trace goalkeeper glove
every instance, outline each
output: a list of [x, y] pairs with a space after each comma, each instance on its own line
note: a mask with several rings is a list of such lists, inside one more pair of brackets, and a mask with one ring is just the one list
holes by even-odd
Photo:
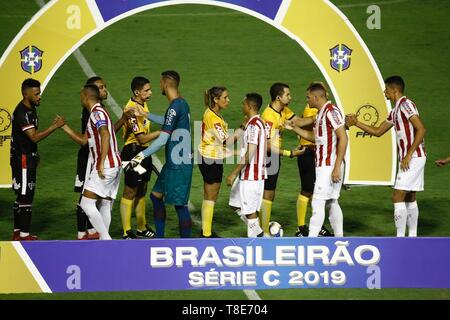
[[140, 164], [144, 159], [145, 158], [143, 153], [141, 152], [140, 152], [132, 159], [129, 162], [126, 167], [125, 170], [134, 170], [134, 168], [140, 165]]

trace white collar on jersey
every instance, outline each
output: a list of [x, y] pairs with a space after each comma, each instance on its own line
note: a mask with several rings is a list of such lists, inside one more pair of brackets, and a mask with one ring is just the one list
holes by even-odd
[[98, 106], [102, 106], [101, 105], [98, 101], [97, 103], [93, 105], [90, 109], [91, 113], [93, 109]]
[[246, 127], [248, 124], [253, 118], [261, 116], [259, 114], [259, 113], [255, 115], [250, 118], [247, 122]]

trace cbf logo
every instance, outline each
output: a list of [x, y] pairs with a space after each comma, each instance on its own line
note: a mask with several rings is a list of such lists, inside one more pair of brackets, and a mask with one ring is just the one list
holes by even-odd
[[351, 61], [351, 54], [353, 50], [347, 47], [347, 46], [343, 44], [339, 44], [334, 47], [330, 49], [330, 63], [332, 68], [337, 71], [340, 72], [344, 71], [350, 67]]
[[21, 66], [24, 71], [29, 73], [32, 74], [37, 73], [42, 67], [42, 59], [43, 51], [34, 46], [29, 46], [20, 51], [21, 59]]

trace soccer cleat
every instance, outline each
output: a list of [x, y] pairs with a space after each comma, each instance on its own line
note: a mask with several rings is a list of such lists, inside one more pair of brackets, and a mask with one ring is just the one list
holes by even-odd
[[133, 239], [137, 239], [137, 237], [132, 230], [127, 230], [126, 233], [126, 235], [122, 236], [122, 239], [130, 240]]
[[142, 238], [156, 238], [156, 234], [154, 230], [146, 224], [146, 230], [142, 231], [138, 230], [137, 231], [136, 233], [137, 237]]
[[210, 236], [206, 236], [203, 234], [203, 230], [201, 230], [200, 234], [200, 238], [223, 238], [221, 237], [217, 234], [218, 233], [213, 232], [212, 231]]
[[86, 233], [83, 237], [79, 238], [76, 239], [78, 240], [89, 240], [88, 236]]
[[334, 234], [333, 234], [324, 227], [326, 226], [322, 226], [321, 230], [319, 232], [318, 236], [321, 237], [334, 237]]
[[38, 237], [36, 235], [32, 235], [30, 234], [24, 237], [20, 237], [20, 241], [33, 241], [38, 240]]
[[20, 230], [15, 231], [13, 232], [12, 241], [20, 241]]
[[97, 232], [96, 232], [92, 234], [87, 233], [86, 236], [87, 236], [87, 240], [99, 240], [100, 238], [100, 234]]
[[308, 227], [305, 225], [301, 226], [298, 226], [298, 228], [295, 234], [296, 237], [308, 237], [309, 231]]

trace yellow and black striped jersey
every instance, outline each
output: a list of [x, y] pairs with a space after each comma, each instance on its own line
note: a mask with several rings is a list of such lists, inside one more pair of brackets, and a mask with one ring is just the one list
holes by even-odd
[[[145, 147], [149, 146], [150, 142], [141, 145], [137, 139], [136, 136], [140, 134], [146, 134], [150, 133], [150, 120], [143, 116], [135, 117], [128, 119], [128, 120], [123, 127], [123, 131], [124, 145], [127, 145], [133, 143], [137, 144], [141, 146]], [[142, 111], [149, 112], [148, 104], [145, 101], [144, 105], [141, 105], [132, 99], [130, 99], [124, 109], [125, 111], [132, 107], [141, 107]]]
[[282, 148], [282, 133], [284, 129], [284, 124], [286, 120], [290, 120], [295, 117], [295, 113], [288, 107], [284, 107], [280, 112], [276, 111], [270, 104], [264, 110], [261, 117], [265, 121], [267, 130], [270, 134], [271, 144], [276, 147], [280, 149]]
[[[302, 118], [312, 117], [316, 117], [317, 113], [318, 113], [318, 109], [314, 108], [312, 108], [308, 105], [306, 105], [302, 116], [304, 117]], [[300, 144], [303, 146], [310, 145], [314, 145], [314, 143], [310, 141], [300, 137]], [[303, 129], [311, 131], [313, 131], [313, 125], [308, 125], [310, 126], [305, 126]]]
[[198, 149], [201, 155], [206, 158], [215, 159], [223, 159], [228, 156], [229, 152], [227, 152], [224, 144], [228, 136], [228, 126], [221, 115], [214, 112], [211, 108], [207, 108], [203, 114], [202, 123], [202, 140], [199, 145]]

